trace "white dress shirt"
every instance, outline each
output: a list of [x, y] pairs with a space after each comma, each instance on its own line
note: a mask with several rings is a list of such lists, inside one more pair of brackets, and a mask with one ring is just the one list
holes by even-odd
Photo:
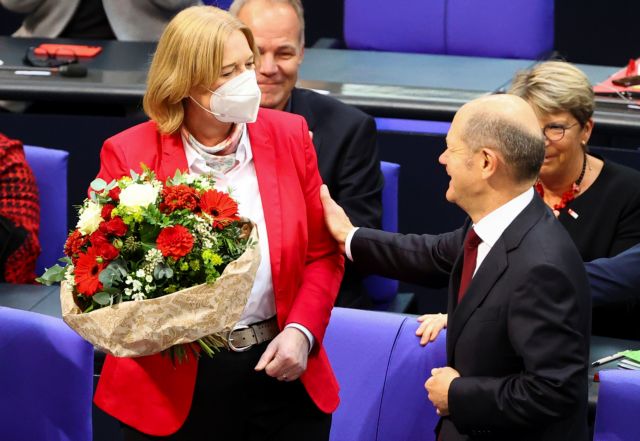
[[[263, 208], [253, 158], [249, 137], [245, 124], [236, 152], [236, 165], [230, 170], [223, 174], [215, 171], [207, 165], [204, 159], [190, 144], [186, 137], [182, 136], [183, 143], [190, 173], [198, 175], [204, 174], [211, 175], [215, 181], [215, 189], [227, 192], [238, 202], [239, 215], [251, 219], [258, 226], [259, 242], [261, 259], [250, 295], [241, 317], [236, 326], [253, 324], [268, 319], [276, 314], [276, 310], [269, 251], [269, 242]], [[303, 332], [309, 341], [311, 349], [314, 342], [312, 334], [303, 325], [292, 323], [286, 327], [294, 327]]]
[[[488, 254], [493, 246], [506, 229], [531, 201], [534, 195], [534, 191], [532, 187], [488, 214], [477, 223], [473, 225], [475, 231], [482, 241], [479, 245], [474, 274]], [[353, 261], [351, 250], [351, 241], [358, 228], [353, 228], [349, 233], [345, 241], [345, 252], [348, 258]]]

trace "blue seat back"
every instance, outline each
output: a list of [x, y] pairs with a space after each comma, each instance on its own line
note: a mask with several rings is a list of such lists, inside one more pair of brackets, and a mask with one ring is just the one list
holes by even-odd
[[60, 319], [17, 309], [0, 307], [0, 385], [2, 396], [0, 403], [0, 426], [3, 440], [22, 441], [44, 440], [51, 441], [92, 441], [93, 347], [74, 332]]
[[353, 49], [495, 57], [534, 59], [553, 49], [554, 33], [554, 0], [515, 1], [511, 0], [397, 0], [392, 2], [385, 0], [344, 0], [344, 34], [347, 47]]
[[203, 0], [204, 5], [209, 5], [217, 7], [222, 9], [227, 10], [233, 1], [234, 0]]
[[69, 153], [67, 151], [31, 146], [23, 146], [27, 162], [34, 173], [39, 192], [40, 206], [40, 215], [39, 238], [41, 249], [41, 253], [36, 262], [36, 274], [41, 275], [45, 269], [54, 265], [63, 254], [64, 245], [68, 233], [67, 216], [67, 174]]
[[[384, 185], [382, 193], [382, 227], [383, 231], [398, 232], [398, 209], [399, 181], [400, 165], [393, 163], [381, 161], [381, 169], [384, 179]], [[398, 292], [399, 284], [397, 280], [390, 279], [374, 275], [365, 278], [364, 283], [366, 289], [376, 309], [385, 311]]]
[[334, 308], [330, 323], [325, 334], [324, 344], [340, 386], [340, 405], [333, 416], [330, 440], [335, 441], [420, 441], [434, 440], [433, 430], [438, 418], [433, 407], [429, 402], [423, 385], [430, 374], [431, 368], [443, 366], [446, 362], [445, 335], [439, 336], [435, 342], [422, 348], [415, 334], [417, 323], [414, 317], [400, 314], [340, 308]]
[[614, 370], [602, 370], [599, 375], [600, 380], [593, 441], [625, 440], [637, 440], [640, 434], [637, 423], [638, 415], [640, 415], [640, 371]]

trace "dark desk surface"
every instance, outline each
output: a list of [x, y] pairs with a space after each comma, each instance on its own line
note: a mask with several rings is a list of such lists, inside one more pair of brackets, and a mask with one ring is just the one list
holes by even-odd
[[[349, 104], [355, 105], [376, 116], [404, 118], [450, 120], [457, 109], [466, 102], [481, 95], [505, 89], [516, 71], [531, 66], [535, 61], [491, 58], [307, 48], [300, 72], [299, 86], [322, 90]], [[43, 77], [18, 76], [9, 71], [0, 71], [0, 99], [23, 100], [109, 102], [138, 105], [144, 93], [146, 74], [156, 44], [112, 41], [86, 42], [82, 44], [94, 44], [103, 46], [103, 52], [93, 59], [81, 60], [88, 68], [87, 78]], [[619, 99], [598, 98], [595, 118], [598, 126], [622, 129], [640, 129], [640, 110], [631, 109]], [[22, 66], [22, 59], [28, 47], [40, 44], [45, 39], [22, 39], [0, 36], [0, 57], [6, 65]], [[600, 82], [619, 69], [615, 67], [580, 65], [593, 83]], [[54, 40], [62, 42], [73, 42], [73, 40]]]
[[21, 285], [4, 283], [0, 283], [0, 306], [30, 311], [61, 318], [61, 312], [58, 286], [28, 285]]

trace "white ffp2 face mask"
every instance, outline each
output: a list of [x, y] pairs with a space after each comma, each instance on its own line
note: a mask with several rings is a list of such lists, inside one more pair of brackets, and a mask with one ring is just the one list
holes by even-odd
[[204, 110], [214, 115], [219, 121], [227, 123], [253, 123], [257, 118], [261, 96], [260, 90], [257, 84], [256, 76], [254, 70], [247, 70], [228, 81], [214, 91], [209, 90], [212, 94], [210, 100], [210, 109], [207, 109], [190, 96], [193, 101]]

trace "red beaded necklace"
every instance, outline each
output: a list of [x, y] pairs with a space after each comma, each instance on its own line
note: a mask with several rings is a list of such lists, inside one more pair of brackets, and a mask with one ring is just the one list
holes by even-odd
[[[559, 217], [560, 211], [566, 207], [568, 203], [574, 200], [576, 196], [580, 191], [580, 185], [585, 176], [587, 161], [587, 155], [584, 151], [582, 170], [577, 180], [572, 184], [571, 188], [563, 193], [560, 202], [553, 205], [553, 211], [556, 217]], [[537, 192], [541, 198], [544, 198], [544, 191], [543, 187], [541, 183], [538, 179], [534, 186]]]

